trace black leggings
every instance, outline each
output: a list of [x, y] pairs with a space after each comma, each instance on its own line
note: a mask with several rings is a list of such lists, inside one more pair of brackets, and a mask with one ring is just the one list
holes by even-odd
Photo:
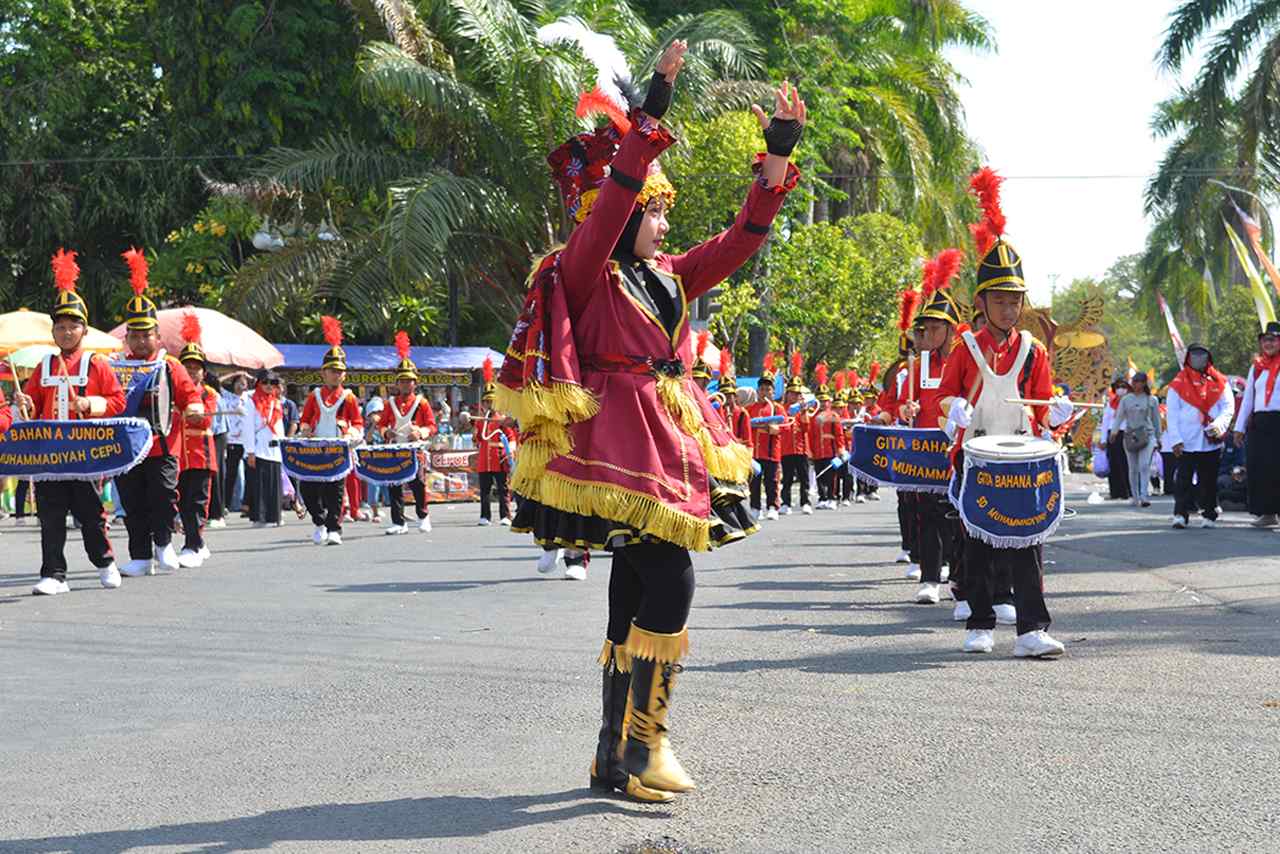
[[641, 628], [654, 633], [673, 634], [682, 630], [687, 624], [695, 587], [694, 571], [688, 550], [670, 543], [659, 542], [630, 545], [614, 550], [609, 587], [608, 639], [616, 644], [625, 644], [632, 622]]

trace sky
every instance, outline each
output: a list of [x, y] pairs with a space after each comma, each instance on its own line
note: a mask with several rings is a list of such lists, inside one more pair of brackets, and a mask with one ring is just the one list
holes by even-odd
[[1075, 278], [1100, 277], [1117, 258], [1142, 251], [1149, 224], [1142, 210], [1145, 181], [1163, 156], [1164, 144], [1152, 139], [1148, 125], [1155, 104], [1173, 94], [1179, 81], [1158, 71], [1153, 60], [1175, 0], [1077, 0], [1064, 4], [1041, 0], [970, 0], [965, 4], [992, 24], [999, 52], [985, 56], [957, 50], [950, 57], [970, 85], [961, 91], [970, 134], [977, 140], [992, 167], [1007, 178], [1002, 197], [1008, 224], [1005, 235], [1023, 257], [1024, 272], [1036, 304], [1048, 304], [1054, 284], [1063, 289]]

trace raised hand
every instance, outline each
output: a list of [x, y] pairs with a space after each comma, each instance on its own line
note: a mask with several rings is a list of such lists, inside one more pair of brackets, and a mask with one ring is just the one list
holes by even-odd
[[675, 40], [663, 53], [656, 66], [656, 72], [664, 77], [667, 84], [673, 84], [677, 76], [682, 69], [685, 61], [684, 57], [688, 49], [687, 41]]
[[677, 40], [670, 45], [660, 58], [646, 94], [641, 110], [655, 120], [660, 121], [665, 115], [671, 103], [674, 81], [684, 63], [684, 56], [687, 51], [687, 43]]
[[[792, 86], [788, 81], [783, 81], [782, 85], [775, 91], [775, 109], [772, 119], [783, 121], [796, 121], [802, 126], [807, 122], [807, 108], [796, 87]], [[767, 130], [772, 121], [761, 106], [752, 104], [752, 110], [760, 124], [762, 130]]]

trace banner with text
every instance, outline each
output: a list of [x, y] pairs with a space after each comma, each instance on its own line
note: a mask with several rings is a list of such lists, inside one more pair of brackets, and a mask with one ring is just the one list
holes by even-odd
[[283, 468], [288, 475], [302, 481], [331, 482], [342, 480], [352, 469], [352, 454], [350, 446], [339, 440], [313, 440], [285, 439], [280, 441]]
[[152, 429], [147, 421], [137, 418], [109, 418], [69, 421], [39, 420], [14, 423], [0, 438], [0, 475], [39, 480], [94, 480], [116, 476], [134, 467], [146, 457], [152, 444]]
[[946, 493], [950, 478], [951, 463], [949, 458], [950, 442], [943, 430], [865, 425], [856, 425], [853, 429], [853, 450], [850, 464], [858, 477], [864, 481], [905, 491]]
[[1056, 531], [1063, 514], [1063, 458], [1061, 454], [1039, 460], [1017, 461], [990, 461], [966, 454], [959, 503], [960, 516], [969, 534], [997, 548], [1021, 548], [1041, 544]]
[[418, 477], [421, 449], [419, 445], [410, 443], [360, 447], [356, 452], [356, 475], [370, 484], [397, 485], [410, 482]]

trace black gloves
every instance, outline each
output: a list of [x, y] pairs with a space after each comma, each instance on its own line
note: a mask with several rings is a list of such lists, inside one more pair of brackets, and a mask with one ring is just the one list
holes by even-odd
[[790, 119], [782, 119], [774, 117], [764, 132], [766, 147], [769, 154], [785, 157], [789, 157], [801, 139], [803, 126], [798, 120]]
[[672, 84], [668, 83], [662, 73], [655, 72], [651, 79], [644, 103], [641, 108], [644, 113], [648, 115], [656, 121], [661, 120], [669, 108], [672, 100], [673, 88]]

